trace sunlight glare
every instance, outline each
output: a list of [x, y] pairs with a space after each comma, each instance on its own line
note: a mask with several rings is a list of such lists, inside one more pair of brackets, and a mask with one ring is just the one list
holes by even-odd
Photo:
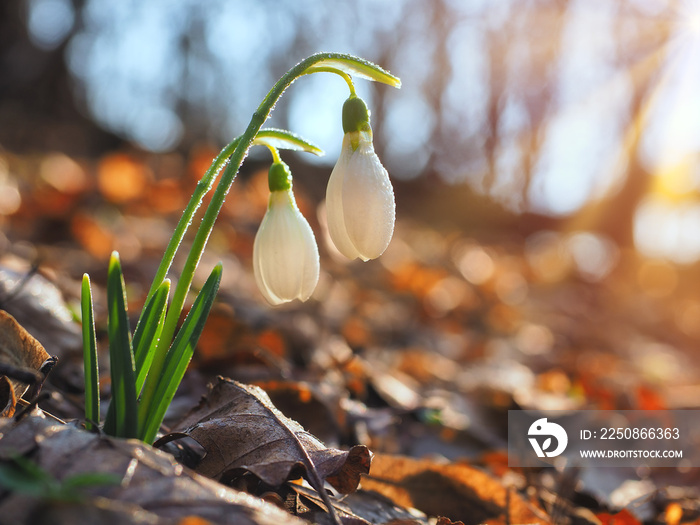
[[690, 31], [696, 35], [700, 35], [700, 13], [694, 13], [688, 20], [687, 26]]
[[638, 249], [645, 255], [664, 258], [681, 263], [692, 263], [700, 258], [700, 238], [697, 234], [697, 224], [700, 219], [700, 206], [693, 202], [692, 196], [699, 186], [696, 174], [700, 149], [700, 102], [697, 97], [700, 87], [700, 68], [697, 60], [700, 53], [700, 5], [694, 0], [684, 2], [677, 8], [673, 39], [668, 51], [664, 67], [664, 81], [659, 83], [656, 100], [650, 112], [649, 122], [642, 138], [641, 159], [646, 168], [653, 174], [649, 198], [638, 208], [635, 226], [635, 240]]
[[691, 34], [692, 37], [696, 38], [700, 37], [700, 4], [698, 4], [696, 0], [686, 0], [680, 8], [679, 17], [683, 29]]

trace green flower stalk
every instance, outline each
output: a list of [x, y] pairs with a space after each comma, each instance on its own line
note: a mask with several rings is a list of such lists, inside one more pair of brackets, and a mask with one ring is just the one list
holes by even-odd
[[[109, 343], [112, 382], [112, 398], [103, 426], [104, 433], [124, 437], [136, 437], [148, 443], [155, 439], [168, 407], [185, 373], [215, 298], [222, 275], [221, 265], [215, 266], [197, 295], [183, 323], [182, 316], [196, 270], [225, 198], [250, 147], [263, 144], [273, 151], [274, 162], [270, 172], [270, 202], [254, 244], [254, 271], [257, 283], [266, 299], [274, 305], [295, 299], [306, 300], [311, 296], [319, 278], [319, 256], [313, 232], [297, 208], [291, 186], [291, 174], [276, 152], [278, 148], [322, 154], [320, 149], [289, 131], [261, 128], [284, 91], [299, 77], [318, 72], [329, 72], [342, 76], [355, 96], [351, 75], [400, 87], [400, 80], [374, 64], [353, 56], [335, 53], [318, 53], [299, 62], [277, 81], [253, 114], [245, 131], [222, 149], [198, 184], [176, 227], [156, 273], [134, 332], [129, 327], [125, 286], [118, 254], [113, 253], [108, 271]], [[359, 240], [355, 216], [360, 208], [356, 200], [372, 189], [361, 175], [346, 176], [350, 166], [377, 172], [363, 177], [371, 181], [377, 179], [379, 161], [373, 161], [368, 111], [353, 101], [354, 111], [348, 110], [348, 121], [359, 126], [345, 133], [352, 152], [343, 152], [334, 173], [340, 168], [340, 190], [332, 193], [332, 202], [339, 203], [348, 239], [344, 246], [352, 246], [360, 258], [376, 257], [384, 249], [376, 246], [385, 242], [388, 220], [393, 231], [393, 192], [390, 213], [377, 213], [377, 203], [369, 199], [369, 213], [383, 226], [367, 230], [370, 237], [384, 240], [365, 243]], [[91, 428], [99, 425], [99, 377], [90, 285], [85, 276], [82, 297], [84, 363], [86, 374], [86, 417]], [[167, 275], [184, 238], [206, 194], [211, 191], [219, 173], [220, 178], [198, 226], [176, 283], [172, 290]], [[391, 194], [390, 184], [384, 190], [384, 200]]]

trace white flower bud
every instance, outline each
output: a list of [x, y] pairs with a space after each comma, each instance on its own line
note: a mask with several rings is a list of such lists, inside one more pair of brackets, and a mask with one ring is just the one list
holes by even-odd
[[268, 208], [255, 238], [253, 250], [253, 265], [256, 282], [261, 292], [270, 304], [276, 305], [296, 299], [307, 300], [313, 292], [318, 281], [320, 268], [318, 248], [311, 228], [297, 207], [291, 188], [284, 190], [271, 192]]
[[382, 254], [388, 246], [393, 234], [395, 218], [395, 203], [393, 190], [387, 171], [382, 165], [373, 148], [371, 131], [357, 131], [344, 134], [341, 153], [330, 177], [326, 195], [327, 221], [331, 238], [336, 247], [342, 254], [351, 259], [358, 257], [365, 261], [376, 258]]

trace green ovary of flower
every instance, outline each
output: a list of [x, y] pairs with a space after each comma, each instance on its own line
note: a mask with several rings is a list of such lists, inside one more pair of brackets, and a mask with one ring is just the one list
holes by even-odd
[[359, 97], [352, 95], [344, 103], [342, 111], [342, 118], [343, 130], [345, 134], [357, 131], [367, 131], [371, 132], [369, 111], [364, 101]]
[[267, 211], [256, 235], [253, 250], [253, 268], [257, 285], [264, 297], [274, 306], [297, 299], [305, 301], [312, 295], [319, 278], [320, 266], [318, 249], [314, 235], [308, 223], [298, 209], [291, 188], [271, 192]]
[[268, 179], [268, 184], [270, 192], [286, 190], [291, 188], [292, 177], [288, 166], [280, 161], [272, 164], [269, 170]]
[[341, 153], [330, 177], [326, 194], [326, 204], [329, 233], [335, 246], [342, 254], [351, 259], [359, 258], [365, 261], [376, 258], [382, 254], [388, 246], [393, 234], [395, 219], [395, 203], [393, 189], [387, 172], [374, 151], [371, 131], [352, 131], [344, 135]]

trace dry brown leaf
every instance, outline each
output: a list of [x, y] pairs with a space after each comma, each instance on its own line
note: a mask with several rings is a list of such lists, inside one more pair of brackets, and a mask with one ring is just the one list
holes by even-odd
[[[414, 509], [406, 509], [398, 507], [390, 500], [375, 492], [360, 490], [332, 502], [344, 525], [429, 525], [428, 517]], [[324, 502], [318, 493], [299, 483], [290, 482], [285, 486], [295, 496], [296, 508], [301, 511], [293, 514], [303, 518], [312, 523], [325, 523], [324, 514]]]
[[0, 501], [0, 521], [13, 524], [50, 523], [54, 524], [91, 523], [111, 524], [120, 523], [178, 523], [195, 524], [206, 523], [246, 525], [275, 525], [281, 523], [301, 525], [305, 522], [260, 499], [224, 486], [184, 468], [169, 455], [135, 440], [121, 440], [89, 433], [69, 425], [59, 424], [41, 416], [29, 415], [17, 423], [10, 419], [0, 420], [0, 462], [7, 461], [18, 454], [27, 457], [44, 471], [59, 481], [81, 474], [94, 473], [113, 473], [122, 483], [86, 486], [81, 489], [84, 499], [78, 502], [58, 501], [43, 501], [27, 494], [8, 491]]
[[[3, 310], [0, 310], [0, 362], [20, 369], [25, 368], [38, 371], [42, 365], [50, 356], [39, 342], [33, 337], [9, 314]], [[16, 379], [9, 378], [13, 388], [16, 398], [20, 398], [27, 389], [29, 385]]]
[[439, 517], [437, 521], [436, 525], [463, 525], [465, 524], [461, 521], [453, 521], [448, 518], [444, 517]]
[[10, 381], [6, 376], [0, 376], [0, 417], [12, 417], [14, 414], [17, 400], [12, 383]]
[[321, 479], [325, 479], [343, 494], [356, 490], [362, 473], [368, 473], [372, 454], [365, 446], [357, 446], [348, 451], [327, 448], [314, 436], [306, 431], [295, 421], [286, 417], [276, 409], [265, 392], [258, 387], [243, 384], [220, 377], [203, 401], [173, 430], [184, 432], [201, 444], [207, 453], [196, 469], [199, 473], [218, 480], [223, 476], [238, 471], [250, 471], [270, 486], [279, 486], [291, 477], [293, 472], [301, 471], [311, 475], [310, 468], [315, 468]]
[[253, 382], [265, 391], [273, 403], [282, 413], [298, 422], [311, 433], [325, 443], [332, 445], [338, 442], [338, 437], [341, 431], [339, 421], [344, 415], [341, 410], [337, 392], [331, 388], [325, 389], [314, 384], [302, 381], [269, 380]]
[[0, 295], [1, 307], [9, 314], [53, 355], [61, 357], [82, 348], [82, 336], [79, 324], [75, 322], [72, 312], [66, 303], [62, 293], [55, 283], [37, 271], [33, 271], [25, 261], [18, 259], [3, 258], [0, 268]]
[[392, 501], [377, 493], [360, 489], [355, 493], [349, 495], [344, 498], [342, 503], [347, 507], [355, 514], [360, 516], [373, 524], [394, 525], [427, 525], [429, 521], [428, 517], [414, 509], [409, 510], [398, 506]]
[[543, 512], [533, 508], [516, 493], [508, 489], [485, 472], [464, 464], [441, 464], [427, 460], [419, 460], [401, 456], [377, 454], [373, 458], [371, 475], [362, 478], [362, 489], [378, 492], [393, 500], [397, 505], [416, 508], [432, 516], [446, 516], [453, 520], [459, 520], [468, 525], [485, 523], [494, 524], [520, 523], [545, 524], [550, 522]]

